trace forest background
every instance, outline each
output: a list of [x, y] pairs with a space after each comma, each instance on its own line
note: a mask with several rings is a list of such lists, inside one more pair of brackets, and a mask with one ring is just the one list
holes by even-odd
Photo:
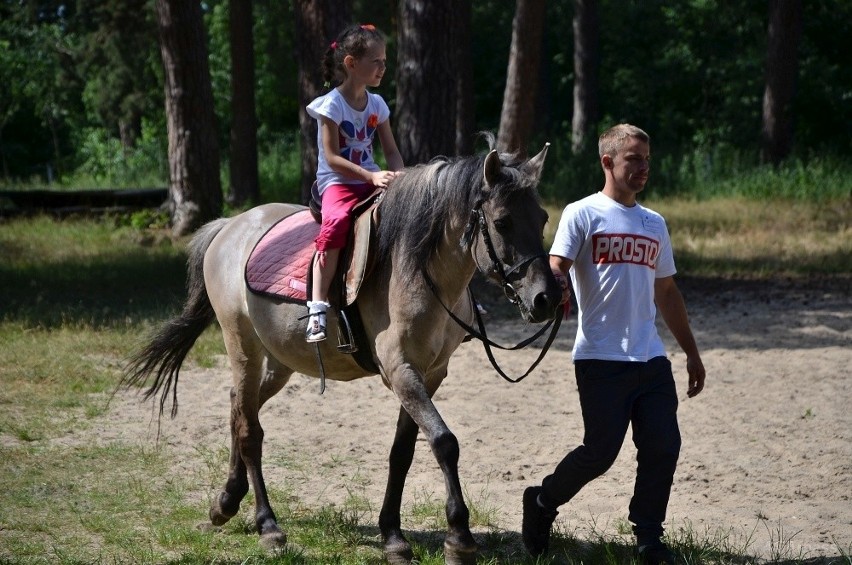
[[[553, 143], [542, 191], [546, 201], [564, 203], [595, 190], [600, 183], [595, 143], [598, 131], [624, 120], [645, 128], [652, 136], [655, 162], [648, 195], [704, 198], [733, 190], [754, 198], [847, 199], [852, 195], [852, 73], [848, 73], [846, 43], [852, 24], [852, 3], [840, 0], [746, 2], [627, 0], [425, 2], [412, 0], [360, 1], [208, 0], [199, 4], [162, 0], [83, 0], [71, 1], [1, 0], [0, 7], [0, 150], [3, 186], [14, 189], [45, 187], [64, 189], [169, 186], [172, 192], [183, 189], [170, 174], [169, 123], [165, 59], [168, 17], [179, 37], [189, 38], [194, 7], [200, 15], [201, 60], [207, 65], [211, 108], [213, 146], [200, 160], [220, 173], [189, 192], [215, 193], [206, 215], [218, 215], [223, 207], [270, 201], [303, 202], [315, 161], [314, 127], [304, 114], [304, 101], [321, 92], [319, 57], [342, 25], [353, 21], [374, 23], [388, 36], [388, 72], [378, 92], [391, 104], [393, 125], [408, 165], [432, 156], [474, 153], [477, 130], [497, 131], [502, 148], [523, 153]], [[210, 217], [198, 217], [184, 225], [185, 233]], [[776, 91], [774, 103], [767, 97], [774, 80]], [[203, 107], [204, 95], [188, 101]]]

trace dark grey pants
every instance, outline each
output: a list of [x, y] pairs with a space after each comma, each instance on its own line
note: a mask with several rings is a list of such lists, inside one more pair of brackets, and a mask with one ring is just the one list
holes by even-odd
[[661, 536], [681, 442], [676, 413], [678, 402], [670, 361], [663, 356], [644, 362], [631, 362], [580, 360], [574, 364], [585, 430], [583, 444], [571, 451], [543, 481], [542, 504], [555, 508], [569, 501], [589, 482], [605, 473], [616, 459], [624, 440], [628, 425], [632, 425], [634, 443], [637, 449], [637, 470], [633, 497], [630, 502], [628, 519], [634, 524], [634, 532], [641, 541]]

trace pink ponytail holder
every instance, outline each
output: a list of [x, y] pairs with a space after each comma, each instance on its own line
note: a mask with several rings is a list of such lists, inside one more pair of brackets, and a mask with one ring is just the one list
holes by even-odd
[[338, 46], [337, 42], [335, 41], [334, 41], [330, 44], [330, 48], [333, 50], [336, 50]]

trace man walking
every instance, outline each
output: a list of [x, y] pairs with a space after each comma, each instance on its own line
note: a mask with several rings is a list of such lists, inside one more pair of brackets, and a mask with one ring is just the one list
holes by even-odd
[[654, 324], [657, 310], [686, 356], [688, 379], [687, 397], [695, 397], [704, 388], [705, 370], [689, 324], [684, 300], [674, 281], [675, 268], [668, 231], [662, 216], [636, 202], [649, 177], [650, 137], [640, 128], [621, 123], [600, 135], [598, 152], [606, 183], [601, 191], [569, 205], [563, 211], [550, 254], [551, 267], [563, 286], [566, 302], [569, 288], [566, 276], [569, 272], [579, 307], [577, 336], [572, 350], [585, 430], [583, 444], [568, 453], [541, 485], [528, 487], [523, 494], [522, 538], [530, 554], [541, 555], [547, 551], [552, 523], [558, 513], [556, 509], [570, 500], [589, 482], [605, 473], [616, 460], [630, 424], [637, 452], [637, 473], [628, 518], [633, 525], [639, 559], [645, 563], [674, 563], [674, 556], [662, 540], [664, 521], [681, 442], [676, 412], [678, 401], [671, 365]]

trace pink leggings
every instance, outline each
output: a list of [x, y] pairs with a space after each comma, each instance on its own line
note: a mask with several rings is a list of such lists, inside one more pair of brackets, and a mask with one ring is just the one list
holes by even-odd
[[346, 244], [352, 220], [351, 211], [356, 204], [364, 199], [372, 193], [374, 188], [371, 184], [364, 183], [360, 184], [334, 184], [327, 187], [322, 193], [322, 222], [319, 234], [315, 241], [317, 250], [321, 251], [343, 248]]

